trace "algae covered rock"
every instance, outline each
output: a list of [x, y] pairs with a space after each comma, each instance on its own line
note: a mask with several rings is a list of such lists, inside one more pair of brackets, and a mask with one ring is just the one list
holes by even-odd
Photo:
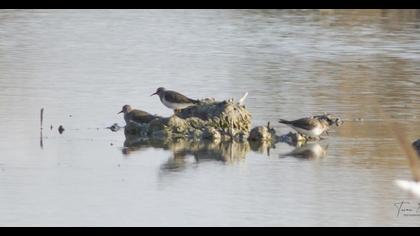
[[258, 126], [254, 128], [251, 131], [248, 139], [251, 141], [270, 141], [273, 139], [273, 135], [267, 127], [263, 126]]
[[231, 101], [227, 101], [217, 102], [213, 100], [208, 99], [200, 102], [198, 106], [191, 106], [186, 108], [182, 110], [176, 115], [179, 117], [186, 120], [191, 126], [197, 128], [212, 127], [219, 131], [220, 133], [225, 134], [235, 135], [237, 133], [248, 133], [250, 129], [251, 125], [251, 114], [246, 110], [245, 106], [240, 105]]
[[217, 130], [216, 128], [212, 127], [208, 127], [204, 129], [202, 136], [203, 139], [212, 140], [221, 140], [221, 135]]
[[133, 122], [126, 124], [125, 132], [132, 135], [167, 138], [210, 139], [208, 140], [230, 139], [234, 138], [239, 139], [247, 139], [251, 125], [251, 115], [245, 106], [239, 104], [232, 101], [226, 101], [218, 102], [211, 99], [204, 99], [197, 105], [191, 106], [184, 109], [172, 116], [167, 118], [157, 118], [147, 123], [140, 124]]
[[187, 135], [187, 134], [189, 130], [188, 128], [190, 127], [186, 120], [183, 119], [178, 117], [179, 116], [171, 116], [167, 121], [164, 128], [169, 129], [167, 130], [174, 134], [177, 134], [178, 136]]
[[250, 133], [248, 139], [250, 141], [258, 141], [262, 142], [269, 141], [275, 141], [276, 139], [276, 133], [274, 129], [270, 127], [270, 121], [269, 123], [268, 121], [267, 126], [258, 126], [253, 128]]

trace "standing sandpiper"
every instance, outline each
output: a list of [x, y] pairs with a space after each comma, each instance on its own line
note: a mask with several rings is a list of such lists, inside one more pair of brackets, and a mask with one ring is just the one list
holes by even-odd
[[152, 115], [151, 114], [141, 110], [132, 109], [130, 105], [124, 105], [121, 111], [116, 114], [124, 113], [124, 119], [127, 124], [131, 121], [133, 121], [139, 123], [148, 123], [152, 120], [156, 118], [156, 116]]
[[316, 137], [320, 136], [323, 132], [327, 131], [329, 128], [333, 123], [332, 121], [326, 119], [322, 119], [311, 117], [307, 117], [309, 118], [302, 118], [297, 120], [289, 121], [282, 119], [279, 120], [279, 123], [283, 123], [296, 130], [297, 132], [306, 136], [312, 137]]
[[162, 103], [167, 107], [174, 110], [176, 112], [180, 110], [195, 104], [197, 104], [200, 102], [197, 100], [195, 100], [187, 97], [179, 93], [174, 91], [168, 90], [162, 87], [159, 87], [156, 91], [155, 93], [151, 94], [151, 96], [156, 95], [156, 93], [159, 97]]

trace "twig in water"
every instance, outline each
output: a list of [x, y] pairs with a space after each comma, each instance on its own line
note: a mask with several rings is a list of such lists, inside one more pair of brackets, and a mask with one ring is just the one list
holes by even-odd
[[40, 127], [42, 130], [43, 126], [42, 128], [43, 124], [43, 114], [44, 108], [41, 108], [40, 113]]
[[43, 126], [42, 128], [43, 124], [43, 114], [44, 108], [41, 108], [40, 113], [40, 146], [42, 150], [43, 148], [43, 137], [42, 132]]

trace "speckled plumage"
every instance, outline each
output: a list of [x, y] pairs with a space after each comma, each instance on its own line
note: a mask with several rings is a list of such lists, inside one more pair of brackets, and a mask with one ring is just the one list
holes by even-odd
[[280, 119], [279, 122], [285, 124], [294, 129], [301, 134], [311, 137], [317, 137], [319, 136], [330, 127], [330, 125], [328, 121], [324, 119], [320, 119], [312, 117], [306, 117], [308, 118], [303, 118], [291, 121], [283, 120], [285, 119]]
[[186, 97], [186, 96], [175, 91], [167, 90], [165, 88], [161, 87], [157, 89], [157, 90], [153, 95], [157, 94], [159, 97], [162, 103], [167, 107], [171, 109], [183, 109], [187, 107], [198, 103], [200, 101]]
[[141, 110], [133, 109], [129, 105], [125, 105], [119, 113], [124, 113], [124, 119], [126, 123], [127, 123], [131, 121], [139, 123], [148, 123], [157, 117], [147, 112]]

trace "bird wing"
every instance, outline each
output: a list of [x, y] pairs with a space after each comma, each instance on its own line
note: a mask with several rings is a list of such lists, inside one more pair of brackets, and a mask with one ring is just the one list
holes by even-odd
[[172, 103], [196, 103], [199, 101], [192, 99], [191, 99], [177, 92], [173, 91], [166, 91], [165, 96], [165, 100]]
[[309, 130], [310, 130], [316, 127], [317, 126], [319, 121], [315, 119], [311, 118], [304, 118], [296, 120], [290, 122], [293, 126], [304, 129]]
[[155, 118], [157, 117], [147, 112], [140, 110], [135, 110], [131, 112], [131, 118], [135, 120], [135, 121], [148, 122], [149, 122]]

